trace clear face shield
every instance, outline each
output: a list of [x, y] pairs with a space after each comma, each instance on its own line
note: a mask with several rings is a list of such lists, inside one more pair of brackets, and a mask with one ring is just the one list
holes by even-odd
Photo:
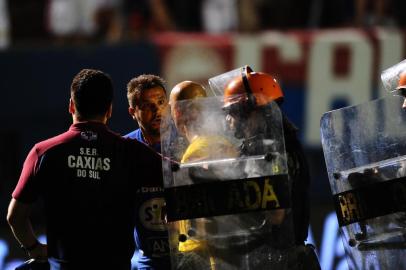
[[253, 70], [248, 66], [243, 66], [216, 76], [211, 78], [208, 80], [210, 88], [216, 96], [223, 96], [225, 88], [231, 80], [239, 76], [242, 76], [242, 74], [248, 72], [252, 72]]
[[404, 60], [400, 62], [389, 68], [385, 70], [381, 73], [381, 80], [383, 84], [385, 90], [392, 93], [394, 95], [405, 97], [406, 97], [406, 92], [405, 88], [398, 88], [399, 81], [401, 73], [406, 71], [406, 60]]

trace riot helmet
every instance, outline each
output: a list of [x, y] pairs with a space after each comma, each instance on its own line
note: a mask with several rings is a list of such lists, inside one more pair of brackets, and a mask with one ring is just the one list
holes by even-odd
[[240, 123], [248, 121], [241, 121], [238, 119], [245, 119], [251, 116], [256, 110], [256, 108], [265, 108], [269, 103], [274, 102], [281, 104], [283, 100], [283, 93], [278, 83], [274, 77], [266, 73], [260, 72], [255, 72], [248, 66], [243, 66], [241, 70], [240, 74], [234, 77], [226, 83], [224, 87], [223, 108], [227, 115], [226, 119], [229, 125], [234, 132], [237, 138], [242, 138], [244, 133], [250, 133], [246, 130], [250, 127], [245, 127]]
[[381, 78], [384, 88], [388, 91], [397, 96], [401, 96], [405, 98], [403, 102], [402, 108], [406, 110], [406, 59], [384, 70], [381, 74]]
[[405, 111], [406, 109], [406, 70], [399, 75], [398, 86], [397, 85], [396, 89], [398, 92], [398, 94], [404, 97], [405, 97], [405, 99], [402, 105], [402, 107]]
[[241, 70], [241, 74], [238, 76], [230, 80], [226, 85], [224, 91], [224, 109], [237, 103], [245, 103], [250, 107], [254, 107], [268, 105], [272, 100], [280, 104], [283, 102], [283, 93], [281, 87], [273, 76], [263, 72], [255, 72], [248, 66], [244, 66]]
[[398, 86], [397, 85], [396, 90], [406, 89], [406, 71], [404, 71], [399, 75]]

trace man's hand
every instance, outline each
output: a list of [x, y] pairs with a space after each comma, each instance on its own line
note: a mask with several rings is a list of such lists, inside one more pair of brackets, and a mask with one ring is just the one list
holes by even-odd
[[47, 259], [47, 246], [43, 244], [39, 243], [33, 231], [30, 219], [29, 220], [30, 210], [30, 204], [20, 202], [13, 198], [10, 203], [8, 210], [7, 220], [13, 233], [15, 237], [22, 246], [26, 251], [29, 257], [34, 259], [45, 260]]

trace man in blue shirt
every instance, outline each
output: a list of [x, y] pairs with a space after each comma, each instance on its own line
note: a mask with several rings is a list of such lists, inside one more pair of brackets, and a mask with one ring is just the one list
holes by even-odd
[[132, 118], [136, 121], [139, 128], [128, 134], [124, 137], [135, 139], [148, 145], [158, 152], [161, 152], [160, 143], [160, 126], [162, 114], [167, 107], [168, 101], [163, 79], [155, 75], [146, 75], [144, 74], [132, 79], [127, 86], [127, 96], [129, 104], [128, 111]]
[[[135, 233], [137, 248], [139, 253], [135, 263], [136, 269], [149, 270], [157, 270], [170, 269], [170, 260], [168, 238], [168, 234], [162, 209], [165, 204], [163, 190], [163, 179], [149, 179], [148, 182], [141, 183], [136, 191], [137, 199], [137, 215], [138, 215]], [[158, 76], [150, 74], [145, 74], [134, 78], [127, 84], [127, 96], [129, 104], [128, 112], [136, 122], [139, 128], [124, 136], [136, 140], [137, 140], [151, 147], [157, 152], [161, 153], [160, 134], [160, 125], [163, 112], [166, 110], [168, 103], [164, 80]]]

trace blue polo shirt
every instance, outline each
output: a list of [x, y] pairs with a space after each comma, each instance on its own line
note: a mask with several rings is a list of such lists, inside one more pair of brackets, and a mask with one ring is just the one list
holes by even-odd
[[[136, 214], [138, 218], [136, 220], [135, 237], [137, 252], [135, 260], [133, 263], [137, 269], [162, 270], [170, 269], [170, 259], [168, 238], [168, 234], [162, 209], [165, 203], [164, 196], [163, 181], [162, 177], [147, 179], [137, 185], [136, 196]], [[143, 137], [140, 129], [138, 129], [124, 136], [125, 138], [129, 138], [147, 144]], [[161, 148], [160, 144], [149, 146], [157, 152], [160, 152]]]
[[143, 143], [149, 146], [155, 150], [156, 152], [161, 153], [161, 144], [159, 143], [152, 145], [148, 145], [149, 144], [145, 141], [140, 128], [137, 129], [131, 132], [124, 136], [126, 138], [128, 138], [136, 140]]

